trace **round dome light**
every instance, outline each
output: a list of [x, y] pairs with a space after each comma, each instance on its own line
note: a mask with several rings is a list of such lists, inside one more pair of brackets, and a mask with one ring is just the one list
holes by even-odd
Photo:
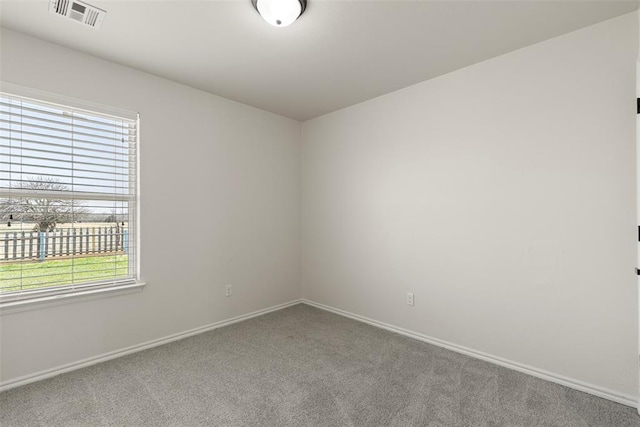
[[306, 0], [252, 0], [252, 4], [263, 18], [266, 21], [270, 24], [277, 27], [284, 27], [291, 24], [303, 13], [306, 8]]

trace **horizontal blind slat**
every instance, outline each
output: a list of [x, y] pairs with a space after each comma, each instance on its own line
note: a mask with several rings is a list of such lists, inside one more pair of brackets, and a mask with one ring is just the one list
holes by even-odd
[[[0, 140], [5, 141], [16, 141], [17, 143], [21, 143], [36, 144], [40, 145], [64, 148], [72, 148], [70, 145], [40, 141], [25, 139], [16, 139], [0, 135]], [[74, 146], [73, 148], [76, 150], [83, 150], [108, 154], [113, 154], [113, 151], [82, 147]], [[126, 150], [129, 153], [116, 153], [117, 155], [124, 156], [128, 157], [134, 154], [136, 149], [133, 147], [126, 148], [124, 147], [118, 147], [119, 150], [124, 151]], [[8, 145], [6, 144], [0, 144], [1, 146], [12, 149], [22, 149], [21, 145], [16, 144], [12, 145], [13, 144]], [[93, 143], [90, 145], [99, 145]], [[105, 145], [99, 144], [103, 146]]]
[[[75, 137], [75, 136], [70, 137], [54, 136], [56, 135], [45, 134], [23, 130], [16, 130], [5, 128], [0, 128], [0, 132], [16, 133], [16, 136], [4, 136], [5, 138], [9, 138], [17, 140], [23, 139], [17, 134], [28, 135], [38, 137], [45, 137], [49, 139], [55, 139], [59, 141], [73, 141], [90, 144], [102, 145], [111, 147], [116, 145], [114, 144], [94, 141], [90, 141]], [[121, 144], [128, 144], [128, 141], [122, 141], [122, 138], [95, 136], [96, 139], [104, 139], [104, 140], [117, 142]]]
[[[129, 185], [129, 181], [119, 180], [102, 180], [105, 182], [101, 184], [92, 184], [85, 182], [77, 182], [75, 181], [70, 183], [62, 182], [60, 183], [61, 185], [70, 186], [102, 188], [113, 190], [119, 190], [128, 189]], [[23, 184], [26, 183], [44, 185], [51, 181], [41, 181], [25, 179], [10, 179], [0, 178], [0, 182], [7, 183], [11, 182], [14, 183], [24, 183], [13, 186], [19, 188], [28, 188]], [[128, 185], [119, 184], [117, 183], [125, 183]], [[60, 192], [65, 190], [56, 190]], [[90, 178], [82, 178], [88, 180]]]
[[81, 200], [101, 200], [124, 201], [131, 201], [136, 195], [132, 193], [127, 194], [94, 192], [80, 191], [67, 191], [45, 190], [32, 190], [16, 188], [0, 188], [0, 197], [11, 198], [34, 198], [45, 199], [49, 198], [53, 199], [72, 200], [76, 199]]
[[[64, 163], [67, 164], [72, 162], [61, 160], [53, 159], [45, 157], [35, 156], [31, 156], [22, 154], [20, 155], [12, 155], [13, 158], [23, 158], [35, 160], [44, 160], [52, 162]], [[114, 165], [106, 165], [98, 163], [92, 162], [77, 161], [73, 161], [73, 165], [77, 164], [94, 166], [107, 168], [122, 169], [130, 169], [126, 166]], [[18, 162], [6, 162], [9, 164], [15, 164]], [[79, 170], [74, 168], [73, 168], [69, 170]], [[50, 167], [47, 164], [46, 167]]]
[[[119, 132], [115, 129], [109, 130], [102, 130], [96, 129], [92, 132], [84, 132], [83, 130], [79, 130], [79, 126], [72, 124], [66, 124], [60, 123], [61, 126], [69, 127], [66, 129], [57, 128], [40, 124], [44, 120], [36, 118], [29, 118], [30, 121], [37, 122], [35, 123], [25, 122], [23, 117], [18, 117], [11, 115], [9, 115], [8, 119], [0, 118], [0, 123], [4, 125], [1, 129], [13, 132], [21, 132], [25, 127], [30, 128], [35, 128], [39, 130], [50, 131], [64, 133], [70, 133], [77, 135], [88, 136], [94, 138], [106, 138], [119, 140], [127, 138], [131, 135]], [[104, 133], [108, 135], [97, 134], [96, 132]]]
[[86, 113], [71, 108], [67, 111], [61, 111], [59, 108], [47, 106], [43, 108], [37, 108], [36, 103], [32, 102], [24, 102], [32, 106], [21, 106], [17, 104], [12, 104], [0, 99], [0, 113], [3, 112], [7, 114], [17, 114], [5, 108], [21, 111], [27, 111], [34, 112], [49, 117], [61, 118], [65, 120], [71, 120], [75, 122], [104, 126], [116, 121], [127, 124], [129, 126], [135, 126], [136, 122], [132, 120], [123, 118], [107, 118], [99, 120], [83, 117]]
[[[67, 170], [71, 172], [85, 172], [98, 173], [119, 175], [124, 176], [128, 176], [132, 174], [128, 172], [115, 172], [101, 171], [89, 169], [84, 169], [75, 167], [71, 168], [55, 166], [51, 165], [47, 165], [46, 168], [48, 169], [63, 170]], [[34, 168], [44, 168], [43, 164], [35, 164], [31, 163], [21, 162], [19, 164], [6, 161], [0, 160], [0, 165], [10, 166], [14, 166], [19, 165]], [[7, 173], [21, 173], [17, 171], [12, 171], [8, 170], [2, 170]], [[72, 174], [67, 176], [73, 176]]]
[[[98, 156], [90, 155], [79, 153], [77, 153], [78, 148], [72, 149], [70, 153], [43, 149], [29, 147], [29, 148], [12, 147], [4, 144], [0, 144], [0, 149], [5, 148], [11, 150], [18, 150], [22, 153], [18, 154], [10, 153], [5, 153], [3, 154], [15, 156], [22, 155], [24, 151], [31, 151], [39, 153], [43, 153], [55, 155], [75, 157], [81, 157], [86, 158], [106, 160], [116, 162], [129, 162], [129, 155], [122, 154], [118, 153], [114, 153], [110, 154], [114, 157]], [[116, 156], [125, 156], [121, 157], [116, 158]], [[67, 160], [71, 162], [75, 160]]]
[[[111, 178], [93, 177], [69, 174], [57, 174], [50, 172], [45, 172], [47, 173], [38, 174], [38, 176], [59, 178], [76, 179], [89, 180], [96, 181], [115, 182], [119, 182], [132, 183], [132, 179], [122, 179], [119, 177], [125, 176], [129, 176], [129, 174], [118, 174], [116, 178], [113, 178], [114, 174], [106, 172], [103, 173], [111, 176]], [[29, 175], [33, 175], [28, 173], [11, 172], [7, 169], [0, 168], [0, 174], [4, 173], [9, 174], [20, 176]], [[24, 180], [17, 178], [11, 178], [12, 181], [35, 181], [33, 180]], [[9, 179], [4, 178], [0, 178], [0, 180], [9, 181]]]
[[[52, 120], [48, 118], [39, 117], [23, 114], [17, 117], [15, 114], [0, 110], [0, 116], [6, 116], [9, 120], [13, 118], [18, 121], [12, 121], [12, 123], [20, 124], [25, 120], [36, 121], [40, 123], [48, 123], [54, 125], [69, 127], [73, 127], [75, 129], [79, 129], [89, 131], [101, 131], [101, 129], [77, 123], [73, 123], [73, 124], [56, 120]], [[112, 132], [123, 137], [135, 137], [136, 128], [135, 125], [127, 125], [126, 130], [113, 129]]]

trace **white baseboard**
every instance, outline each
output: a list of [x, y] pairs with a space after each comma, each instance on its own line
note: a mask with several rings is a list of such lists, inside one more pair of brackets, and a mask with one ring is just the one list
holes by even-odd
[[472, 349], [435, 338], [352, 313], [303, 298], [302, 303], [381, 328], [393, 332], [456, 352], [501, 366], [587, 393], [625, 405], [637, 408], [640, 413], [637, 400], [632, 396], [623, 394], [594, 385], [543, 370]]
[[0, 392], [13, 388], [42, 380], [48, 378], [103, 362], [175, 341], [226, 326], [279, 310], [301, 303], [302, 299], [297, 299], [281, 304], [231, 318], [160, 338], [85, 359], [60, 366], [13, 379], [0, 383]]
[[0, 383], [0, 392], [103, 362], [175, 341], [236, 323], [302, 303], [409, 337], [508, 368], [600, 397], [629, 406], [640, 409], [632, 396], [622, 394], [600, 387], [569, 378], [526, 365], [444, 341], [355, 314], [306, 299], [297, 299], [292, 301], [189, 330], [85, 359], [13, 379]]

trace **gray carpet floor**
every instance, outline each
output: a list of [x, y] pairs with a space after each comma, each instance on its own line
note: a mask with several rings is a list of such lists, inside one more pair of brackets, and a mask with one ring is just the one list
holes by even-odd
[[411, 339], [304, 305], [296, 306], [196, 336], [11, 390], [0, 394], [0, 426], [11, 426], [317, 426], [580, 426], [615, 427], [640, 426], [640, 418], [634, 409]]

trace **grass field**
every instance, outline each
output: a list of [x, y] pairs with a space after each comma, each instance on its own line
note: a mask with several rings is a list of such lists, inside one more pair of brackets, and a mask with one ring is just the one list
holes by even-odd
[[85, 283], [109, 279], [126, 277], [128, 272], [128, 255], [110, 255], [104, 256], [87, 257], [39, 262], [18, 262], [0, 263], [0, 293], [64, 285]]

